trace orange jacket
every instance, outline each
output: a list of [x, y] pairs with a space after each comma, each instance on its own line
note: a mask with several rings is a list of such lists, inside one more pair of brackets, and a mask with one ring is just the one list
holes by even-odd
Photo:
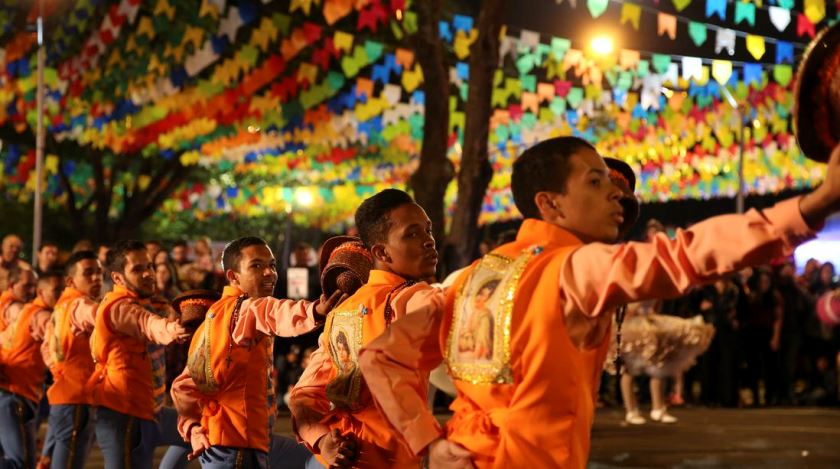
[[39, 402], [43, 394], [43, 384], [45, 376], [46, 368], [40, 352], [40, 342], [34, 340], [30, 332], [30, 323], [33, 316], [41, 310], [51, 310], [39, 297], [32, 302], [25, 305], [15, 323], [9, 326], [5, 332], [0, 355], [0, 367], [6, 376], [6, 381], [0, 383], [1, 388], [35, 402]]
[[70, 320], [71, 306], [79, 299], [85, 296], [81, 291], [71, 287], [66, 287], [55, 306], [52, 318], [51, 333], [44, 339], [48, 341], [47, 352], [51, 358], [50, 368], [55, 383], [46, 391], [50, 405], [81, 404], [90, 404], [90, 397], [85, 388], [88, 381], [93, 373], [94, 367], [88, 335], [78, 336], [71, 331]]
[[210, 308], [203, 323], [197, 330], [190, 345], [188, 368], [203, 395], [201, 402], [202, 415], [201, 426], [207, 431], [210, 445], [240, 448], [250, 448], [267, 452], [270, 440], [270, 426], [273, 422], [274, 396], [272, 373], [273, 367], [273, 338], [263, 335], [258, 335], [244, 344], [235, 344], [232, 339], [232, 327], [237, 305], [246, 298], [243, 291], [228, 285], [223, 292], [222, 298]]
[[96, 322], [91, 340], [91, 348], [95, 365], [94, 373], [88, 382], [94, 404], [108, 408], [124, 414], [147, 420], [155, 420], [155, 405], [152, 372], [152, 364], [147, 351], [147, 340], [119, 334], [112, 330], [110, 316], [113, 306], [119, 302], [127, 301], [141, 305], [141, 301], [138, 296], [124, 287], [118, 285], [104, 297], [97, 312]]
[[[371, 270], [368, 282], [329, 314], [321, 337], [319, 350], [310, 357], [310, 363], [290, 396], [290, 406], [295, 424], [294, 429], [299, 438], [312, 450], [317, 438], [336, 428], [343, 434], [354, 433], [360, 445], [358, 466], [368, 468], [419, 467], [420, 458], [414, 455], [377, 408], [357, 367], [357, 356], [360, 349], [385, 331], [392, 322], [405, 316], [405, 304], [417, 291], [431, 289], [426, 283], [407, 285], [406, 280], [398, 275], [380, 270]], [[386, 305], [389, 298], [391, 303], [390, 318], [386, 318]]]
[[[572, 343], [566, 330], [561, 295], [541, 292], [556, 292], [561, 269], [568, 254], [581, 243], [563, 231], [549, 229], [547, 233], [529, 233], [524, 229], [516, 241], [502, 246], [478, 263], [467, 269], [447, 292], [446, 311], [454, 313], [444, 315], [441, 340], [446, 360], [458, 391], [458, 397], [451, 407], [455, 414], [447, 425], [447, 438], [470, 449], [478, 467], [498, 467], [501, 460], [534, 462], [534, 467], [585, 467], [589, 451], [590, 431], [594, 414], [593, 389], [597, 388], [601, 367], [609, 345], [607, 334], [595, 350], [581, 350]], [[483, 273], [497, 271], [486, 278], [502, 280], [497, 284], [500, 311], [493, 326], [494, 353], [492, 359], [477, 359], [464, 353], [458, 341], [467, 331], [466, 302], [475, 302], [482, 287], [482, 281], [472, 280], [469, 295], [465, 286], [479, 266], [484, 266]], [[527, 393], [517, 392], [527, 388]]]

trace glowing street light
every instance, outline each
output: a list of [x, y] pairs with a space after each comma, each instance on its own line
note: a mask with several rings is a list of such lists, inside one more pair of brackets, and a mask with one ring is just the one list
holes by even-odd
[[605, 35], [595, 36], [591, 42], [591, 48], [596, 54], [603, 55], [607, 55], [613, 52], [614, 48], [614, 42], [612, 38]]
[[297, 204], [303, 207], [307, 207], [311, 206], [314, 201], [314, 197], [310, 190], [301, 188], [296, 191], [295, 198]]

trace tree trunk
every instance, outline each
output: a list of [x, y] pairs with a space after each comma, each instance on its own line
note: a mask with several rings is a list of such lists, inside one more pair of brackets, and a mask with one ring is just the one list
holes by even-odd
[[447, 186], [454, 176], [454, 167], [447, 157], [449, 121], [449, 79], [442, 42], [439, 37], [439, 21], [441, 16], [442, 0], [425, 0], [415, 3], [419, 17], [418, 31], [411, 40], [418, 62], [422, 68], [424, 79], [423, 88], [426, 97], [425, 102], [423, 140], [419, 166], [408, 183], [418, 204], [424, 208], [433, 224], [433, 231], [438, 247], [442, 246], [445, 234], [445, 206], [444, 198]]
[[460, 170], [458, 174], [458, 201], [452, 223], [449, 241], [455, 252], [457, 265], [463, 266], [469, 263], [477, 250], [479, 231], [477, 224], [486, 191], [492, 177], [492, 168], [488, 159], [488, 150], [489, 124], [492, 110], [491, 99], [493, 84], [493, 77], [498, 65], [500, 43], [499, 38], [503, 16], [505, 0], [486, 0], [482, 3], [477, 25], [478, 36], [470, 51], [468, 90], [465, 116], [464, 142]]

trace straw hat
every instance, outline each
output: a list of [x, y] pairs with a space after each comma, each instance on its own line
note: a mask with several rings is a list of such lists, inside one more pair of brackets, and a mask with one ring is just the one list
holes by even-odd
[[173, 307], [180, 313], [180, 323], [186, 328], [197, 327], [204, 319], [207, 312], [212, 305], [222, 297], [218, 292], [210, 290], [189, 290], [176, 297], [172, 302]]
[[369, 273], [373, 266], [372, 258], [370, 253], [359, 238], [348, 236], [336, 236], [327, 240], [322, 247], [319, 265], [321, 272], [321, 284], [324, 295], [330, 297], [335, 291], [340, 290], [346, 294], [351, 295], [368, 281]]
[[832, 151], [840, 141], [840, 21], [820, 32], [808, 46], [798, 69], [794, 95], [793, 129], [800, 147], [808, 158], [826, 163]]

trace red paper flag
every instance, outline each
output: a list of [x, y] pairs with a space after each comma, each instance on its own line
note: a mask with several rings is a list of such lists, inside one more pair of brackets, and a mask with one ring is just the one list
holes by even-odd
[[815, 26], [804, 14], [800, 13], [798, 14], [797, 31], [797, 35], [801, 37], [807, 34], [813, 39], [815, 36]]

